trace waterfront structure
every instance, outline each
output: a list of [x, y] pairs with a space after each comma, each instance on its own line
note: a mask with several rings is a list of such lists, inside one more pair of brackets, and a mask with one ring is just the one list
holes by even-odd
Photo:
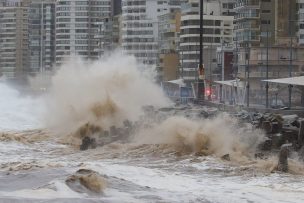
[[137, 59], [139, 61], [145, 64], [154, 65], [158, 62], [158, 16], [165, 13], [173, 11], [180, 8], [181, 0], [169, 0], [165, 1], [161, 0], [122, 0], [122, 48], [126, 54], [134, 55]]
[[[225, 45], [233, 43], [233, 16], [224, 16], [223, 14], [228, 12], [222, 9], [222, 1], [206, 1], [204, 4], [204, 19], [203, 24], [204, 28], [203, 32], [203, 41], [204, 45], [203, 50], [203, 64], [204, 62], [206, 80], [209, 86], [210, 86], [213, 80], [213, 70], [215, 70], [217, 66], [216, 59], [216, 48], [225, 44]], [[189, 0], [189, 2], [183, 5], [181, 9], [180, 46], [179, 44], [181, 71], [180, 69], [181, 76], [186, 82], [189, 85], [197, 80], [198, 78], [199, 47], [200, 27], [199, 1], [195, 0]]]
[[85, 59], [89, 59], [93, 60], [99, 58], [101, 51], [100, 49], [102, 46], [100, 38], [101, 33], [101, 28], [102, 24], [105, 24], [106, 19], [110, 18], [112, 11], [111, 4], [111, 0], [85, 0], [87, 1], [79, 0], [70, 1], [66, 0], [57, 0], [56, 5], [56, 64], [61, 64], [64, 60], [72, 55], [76, 55], [80, 56]]
[[26, 71], [29, 66], [28, 39], [28, 13], [29, 9], [28, 5], [30, 2], [26, 0], [21, 0], [19, 1], [9, 1], [3, 2], [0, 6], [0, 68], [1, 74], [9, 78], [14, 78], [21, 75]]
[[28, 32], [29, 38], [29, 68], [28, 72], [32, 72], [34, 73], [47, 71], [51, 71], [53, 66], [55, 62], [55, 4], [56, 0], [48, 0], [44, 1], [38, 0], [33, 0], [29, 5], [28, 27], [29, 26]]

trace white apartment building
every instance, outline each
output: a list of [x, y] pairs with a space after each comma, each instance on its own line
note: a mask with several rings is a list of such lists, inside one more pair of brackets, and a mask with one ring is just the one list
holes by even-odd
[[152, 65], [156, 65], [158, 58], [158, 16], [163, 14], [180, 8], [181, 0], [122, 0], [122, 46], [125, 53], [133, 55], [141, 62], [145, 64]]
[[[216, 48], [225, 44], [233, 44], [233, 31], [234, 27], [233, 22], [233, 16], [223, 16], [222, 1], [206, 1], [204, 4], [204, 20], [203, 22], [204, 26], [203, 39], [204, 45], [203, 50], [203, 61], [205, 68], [206, 80], [212, 80], [212, 73], [217, 66], [216, 59]], [[183, 5], [181, 10], [180, 45], [180, 57], [181, 71], [180, 69], [181, 76], [188, 84], [196, 80], [198, 73], [199, 56], [200, 28], [199, 1], [197, 0], [190, 0], [187, 4]]]
[[53, 64], [55, 61], [55, 4], [56, 0], [47, 0], [43, 1], [39, 0], [32, 0], [29, 6], [29, 21], [28, 19], [29, 27], [29, 55], [30, 53], [29, 60], [29, 72], [43, 72], [46, 70], [51, 72]]
[[72, 55], [77, 55], [82, 57], [86, 59], [96, 59], [99, 57], [100, 49], [102, 46], [100, 42], [100, 24], [105, 18], [109, 18], [111, 15], [111, 0], [57, 0], [56, 9], [56, 64], [60, 64], [66, 58]]

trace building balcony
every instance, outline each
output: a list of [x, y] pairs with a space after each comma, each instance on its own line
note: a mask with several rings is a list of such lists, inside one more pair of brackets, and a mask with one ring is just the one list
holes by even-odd
[[249, 15], [239, 16], [235, 16], [234, 21], [234, 22], [245, 21], [252, 20], [256, 20], [260, 19], [260, 15], [258, 14], [251, 14]]
[[250, 30], [259, 30], [262, 28], [258, 25], [252, 25], [238, 26], [236, 24], [235, 29], [235, 30], [239, 31]]

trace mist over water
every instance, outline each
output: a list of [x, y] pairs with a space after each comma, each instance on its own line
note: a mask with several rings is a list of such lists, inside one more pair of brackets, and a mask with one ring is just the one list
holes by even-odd
[[41, 99], [37, 98], [33, 98], [29, 96], [22, 95], [15, 89], [0, 81], [0, 128], [1, 131], [14, 130], [19, 130], [36, 129], [42, 127], [42, 123], [39, 117], [40, 113], [42, 112], [43, 106]]

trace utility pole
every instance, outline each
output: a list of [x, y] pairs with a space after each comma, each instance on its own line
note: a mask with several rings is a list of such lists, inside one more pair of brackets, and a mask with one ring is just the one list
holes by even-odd
[[[267, 45], [266, 52], [266, 80], [268, 80], [269, 66], [269, 30], [267, 27], [267, 36], [266, 47]], [[268, 81], [266, 81], [266, 108], [270, 107], [269, 106], [269, 98], [268, 100], [269, 86]]]
[[211, 101], [212, 99], [212, 74], [213, 58], [212, 54], [213, 52], [213, 45], [214, 39], [215, 27], [214, 29], [215, 25], [215, 19], [213, 19], [213, 34], [211, 44], [211, 48], [209, 50], [209, 61], [210, 59], [209, 64], [209, 91], [208, 100]]
[[246, 50], [247, 54], [247, 58], [246, 56], [247, 60], [247, 83], [246, 87], [247, 91], [247, 107], [249, 107], [250, 92], [250, 88], [249, 79], [250, 78], [249, 73], [250, 72], [249, 68], [250, 62], [249, 64], [250, 53], [249, 42], [247, 42], [247, 52]]
[[43, 55], [44, 45], [43, 47], [44, 43], [44, 39], [43, 41], [44, 37], [44, 4], [45, 3], [41, 2], [41, 12], [40, 10], [41, 14], [40, 29], [40, 72], [42, 73], [44, 72]]
[[181, 77], [183, 80], [184, 76], [184, 67], [183, 69], [184, 61], [183, 63], [184, 57], [183, 50], [181, 50], [181, 55], [182, 53], [181, 60], [182, 65], [181, 70]]
[[[292, 12], [291, 6], [291, 2], [289, 2], [289, 29], [288, 29], [290, 40], [290, 45], [289, 49], [290, 53], [289, 60], [289, 77], [292, 77], [292, 55], [293, 57], [292, 52], [292, 43], [293, 39], [292, 41], [291, 26], [291, 10]], [[289, 92], [288, 99], [288, 107], [291, 108], [291, 99], [292, 89], [292, 85], [289, 84], [288, 87]]]
[[204, 5], [203, 0], [200, 0], [200, 45], [199, 62], [199, 70], [198, 85], [198, 89], [197, 87], [198, 93], [197, 91], [198, 99], [200, 100], [204, 100], [205, 93], [205, 89], [204, 80], [202, 77], [199, 77], [204, 75], [203, 58], [203, 11]]
[[[224, 43], [222, 38], [221, 51], [221, 80], [224, 81], [225, 79], [225, 72], [224, 67], [225, 69], [224, 58], [225, 58], [224, 55], [223, 46], [224, 48], [223, 43]], [[220, 84], [220, 103], [223, 102], [223, 86], [224, 85]]]

